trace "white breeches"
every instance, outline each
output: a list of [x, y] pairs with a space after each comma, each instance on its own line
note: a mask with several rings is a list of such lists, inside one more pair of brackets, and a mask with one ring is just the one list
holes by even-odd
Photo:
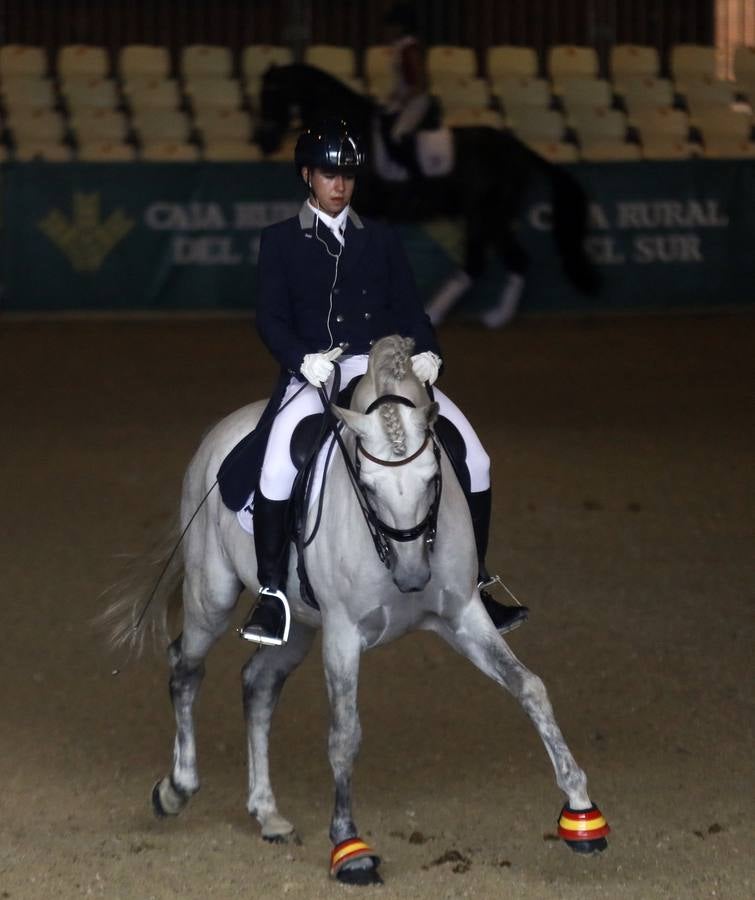
[[[318, 391], [315, 388], [292, 377], [286, 390], [271, 430], [264, 458], [259, 487], [263, 495], [270, 500], [285, 500], [290, 496], [297, 471], [291, 460], [290, 449], [291, 437], [296, 426], [304, 417], [324, 411]], [[474, 430], [462, 412], [448, 397], [435, 386], [434, 396], [439, 405], [439, 413], [452, 422], [459, 431], [465, 443], [467, 452], [466, 463], [469, 469], [472, 493], [490, 488], [490, 460]], [[340, 362], [342, 386], [346, 386], [352, 379], [366, 371], [368, 359], [365, 354], [350, 357]], [[330, 390], [332, 382], [329, 378], [325, 389]]]

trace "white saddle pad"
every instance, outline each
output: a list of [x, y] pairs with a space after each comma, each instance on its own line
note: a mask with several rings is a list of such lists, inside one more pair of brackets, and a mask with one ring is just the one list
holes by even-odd
[[[417, 132], [417, 154], [419, 167], [425, 177], [443, 177], [449, 175], [454, 166], [454, 150], [451, 130], [446, 127], [435, 130], [424, 130]], [[405, 167], [394, 161], [387, 150], [379, 126], [375, 123], [373, 127], [373, 147], [374, 161], [377, 174], [382, 180], [401, 183], [408, 180], [410, 176]]]
[[[319, 497], [320, 492], [325, 472], [325, 462], [328, 457], [329, 449], [335, 440], [331, 435], [325, 442], [319, 453], [313, 478], [313, 488], [310, 498], [310, 509], [315, 505]], [[238, 523], [244, 531], [252, 536], [254, 532], [253, 523], [254, 493], [253, 491], [243, 508], [236, 513]], [[340, 451], [335, 447], [329, 459], [331, 464], [334, 455]]]

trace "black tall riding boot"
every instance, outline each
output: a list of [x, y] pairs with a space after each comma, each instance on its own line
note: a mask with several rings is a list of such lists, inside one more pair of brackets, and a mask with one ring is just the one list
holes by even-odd
[[267, 499], [258, 488], [254, 496], [253, 515], [254, 538], [260, 586], [258, 601], [239, 630], [241, 638], [253, 642], [268, 645], [279, 646], [287, 642], [290, 626], [290, 609], [285, 593], [290, 537], [288, 522], [288, 500], [274, 501]]
[[465, 492], [471, 515], [478, 557], [478, 586], [482, 602], [499, 633], [505, 633], [521, 625], [528, 617], [529, 609], [525, 606], [508, 606], [496, 601], [486, 589], [501, 581], [498, 577], [490, 575], [486, 567], [486, 559], [492, 503], [491, 489], [478, 492]]

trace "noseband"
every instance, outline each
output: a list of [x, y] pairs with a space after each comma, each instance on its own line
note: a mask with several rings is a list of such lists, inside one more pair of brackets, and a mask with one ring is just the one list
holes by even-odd
[[[442, 489], [440, 449], [432, 431], [428, 428], [425, 433], [425, 438], [419, 449], [408, 457], [397, 460], [384, 460], [374, 456], [364, 449], [358, 437], [356, 445], [355, 483], [363, 501], [362, 507], [379, 557], [386, 567], [391, 568], [390, 553], [386, 538], [400, 542], [411, 542], [427, 532], [425, 539], [428, 548], [432, 553], [437, 527], [437, 518]], [[360, 462], [360, 455], [374, 463], [386, 467], [397, 467], [409, 464], [422, 454], [431, 440], [437, 465], [437, 472], [433, 479], [435, 495], [425, 518], [412, 528], [404, 529], [396, 529], [381, 520], [368, 501], [359, 479], [361, 469]], [[376, 399], [364, 413], [369, 414], [385, 403], [396, 403], [414, 408], [415, 404], [407, 398], [397, 395], [386, 394]]]

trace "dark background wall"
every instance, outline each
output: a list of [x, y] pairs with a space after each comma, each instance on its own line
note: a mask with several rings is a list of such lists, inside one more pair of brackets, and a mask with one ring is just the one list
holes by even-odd
[[[188, 43], [218, 43], [238, 49], [249, 43], [279, 43], [299, 46], [308, 41], [350, 45], [360, 52], [366, 45], [382, 42], [380, 22], [383, 10], [391, 6], [391, 0], [0, 0], [0, 43], [29, 43], [46, 45], [51, 51], [64, 43], [97, 43], [115, 50], [126, 43], [164, 43], [174, 50]], [[587, 43], [599, 48], [604, 67], [609, 46], [626, 42], [657, 45], [665, 62], [668, 47], [676, 42], [714, 43], [713, 0], [416, 0], [422, 35], [428, 43], [452, 43], [476, 47], [481, 64], [485, 47], [499, 43], [535, 45], [544, 59], [543, 49], [554, 43]]]

